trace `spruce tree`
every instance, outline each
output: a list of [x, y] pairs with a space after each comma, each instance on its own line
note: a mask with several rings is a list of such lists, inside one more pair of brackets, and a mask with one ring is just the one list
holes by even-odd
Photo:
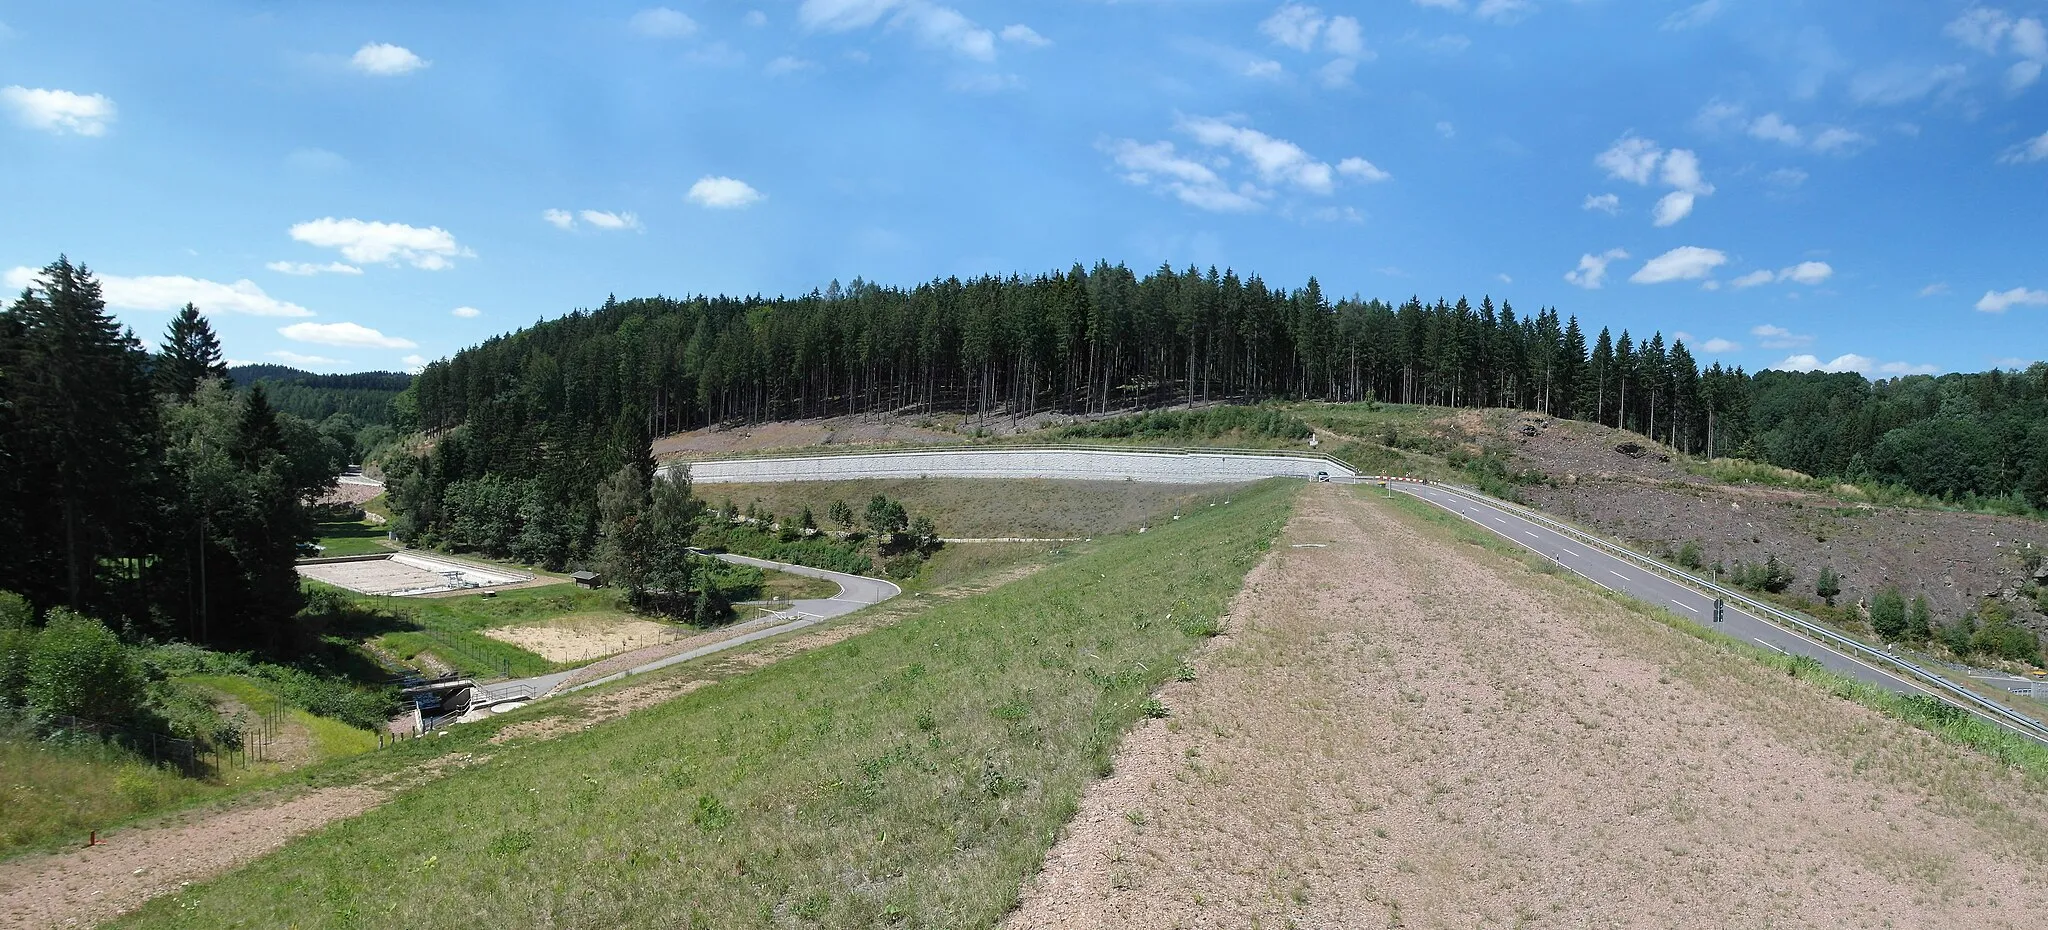
[[5, 406], [11, 407], [7, 444], [11, 480], [17, 481], [18, 535], [9, 542], [20, 553], [0, 587], [21, 592], [38, 604], [63, 603], [75, 609], [109, 615], [128, 615], [140, 609], [132, 599], [121, 606], [111, 604], [114, 560], [142, 557], [151, 508], [149, 462], [154, 458], [155, 412], [140, 343], [106, 311], [99, 284], [89, 270], [62, 257], [48, 266], [3, 315], [0, 368], [7, 371]]
[[1830, 566], [1822, 566], [1816, 578], [1815, 591], [1829, 607], [1834, 606], [1834, 600], [1841, 592], [1840, 581], [1839, 577]]
[[187, 303], [168, 326], [160, 351], [154, 360], [154, 381], [157, 392], [189, 400], [200, 381], [209, 378], [226, 378], [227, 370], [218, 340], [206, 319], [193, 304]]

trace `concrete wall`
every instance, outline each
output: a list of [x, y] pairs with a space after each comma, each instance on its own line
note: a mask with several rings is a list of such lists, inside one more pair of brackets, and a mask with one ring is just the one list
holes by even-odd
[[1278, 455], [1088, 450], [973, 449], [875, 453], [701, 462], [689, 465], [693, 481], [700, 484], [936, 477], [1069, 479], [1074, 480], [1128, 480], [1155, 483], [1218, 483], [1247, 482], [1272, 477], [1313, 478], [1319, 472], [1328, 472], [1333, 479], [1354, 477], [1354, 471], [1326, 460]]

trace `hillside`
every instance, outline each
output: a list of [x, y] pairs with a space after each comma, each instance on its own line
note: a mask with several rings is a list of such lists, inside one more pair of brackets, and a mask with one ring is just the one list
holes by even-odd
[[318, 423], [338, 413], [350, 415], [361, 425], [391, 424], [394, 419], [390, 402], [411, 385], [414, 376], [395, 372], [370, 372], [346, 374], [319, 374], [285, 366], [268, 364], [249, 364], [229, 368], [229, 378], [239, 388], [262, 382], [273, 406], [282, 411]]

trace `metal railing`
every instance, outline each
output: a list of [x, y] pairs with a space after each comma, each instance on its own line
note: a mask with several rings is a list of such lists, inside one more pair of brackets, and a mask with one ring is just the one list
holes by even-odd
[[2048, 745], [2048, 725], [1978, 694], [1922, 666], [1839, 633], [1763, 601], [1593, 535], [1530, 508], [1484, 495], [1476, 490], [1436, 481], [1421, 482], [1418, 478], [1377, 478], [1370, 479], [1424, 483], [1512, 513], [1667, 577], [1743, 606], [1767, 622], [1788, 627], [1844, 654], [1906, 673], [1918, 683], [1940, 691], [1939, 696], [2025, 737]]
[[727, 453], [716, 458], [673, 462], [660, 467], [664, 470], [680, 466], [689, 467], [737, 462], [786, 459], [864, 458], [942, 453], [957, 454], [1068, 452], [1259, 458], [1285, 458], [1321, 462], [1355, 474], [1355, 467], [1326, 453], [1287, 449], [1258, 449], [1214, 447], [1060, 443], [1056, 444], [1014, 444], [954, 443], [833, 451], [813, 449], [767, 450]]

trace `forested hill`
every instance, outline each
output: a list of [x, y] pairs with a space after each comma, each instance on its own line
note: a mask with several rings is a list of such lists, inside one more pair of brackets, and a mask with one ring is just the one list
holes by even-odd
[[[2048, 365], [2017, 373], [1909, 377], [1873, 383], [1857, 376], [1701, 368], [1682, 340], [1598, 328], [1548, 308], [1519, 313], [1507, 301], [1329, 299], [1313, 279], [1292, 290], [1229, 271], [1161, 268], [1141, 277], [1121, 265], [1100, 264], [1029, 278], [941, 279], [906, 290], [857, 282], [794, 298], [657, 298], [615, 301], [495, 339], [427, 367], [412, 388], [420, 428], [441, 435], [431, 459], [399, 465], [416, 483], [399, 493], [428, 532], [459, 517], [444, 500], [495, 500], [494, 507], [587, 511], [590, 491], [654, 435], [717, 423], [909, 409], [966, 413], [1111, 410], [1198, 400], [1252, 401], [1281, 397], [1525, 408], [1621, 426], [1702, 455], [1736, 453], [1814, 474], [1886, 482], [1943, 497], [1999, 497], [2048, 506]], [[485, 496], [463, 482], [499, 480]]]
[[324, 375], [279, 365], [249, 364], [234, 366], [228, 370], [229, 377], [239, 388], [262, 381], [274, 408], [318, 423], [337, 413], [347, 413], [362, 425], [387, 424], [393, 422], [389, 403], [411, 384], [413, 375], [382, 371], [365, 373]]

